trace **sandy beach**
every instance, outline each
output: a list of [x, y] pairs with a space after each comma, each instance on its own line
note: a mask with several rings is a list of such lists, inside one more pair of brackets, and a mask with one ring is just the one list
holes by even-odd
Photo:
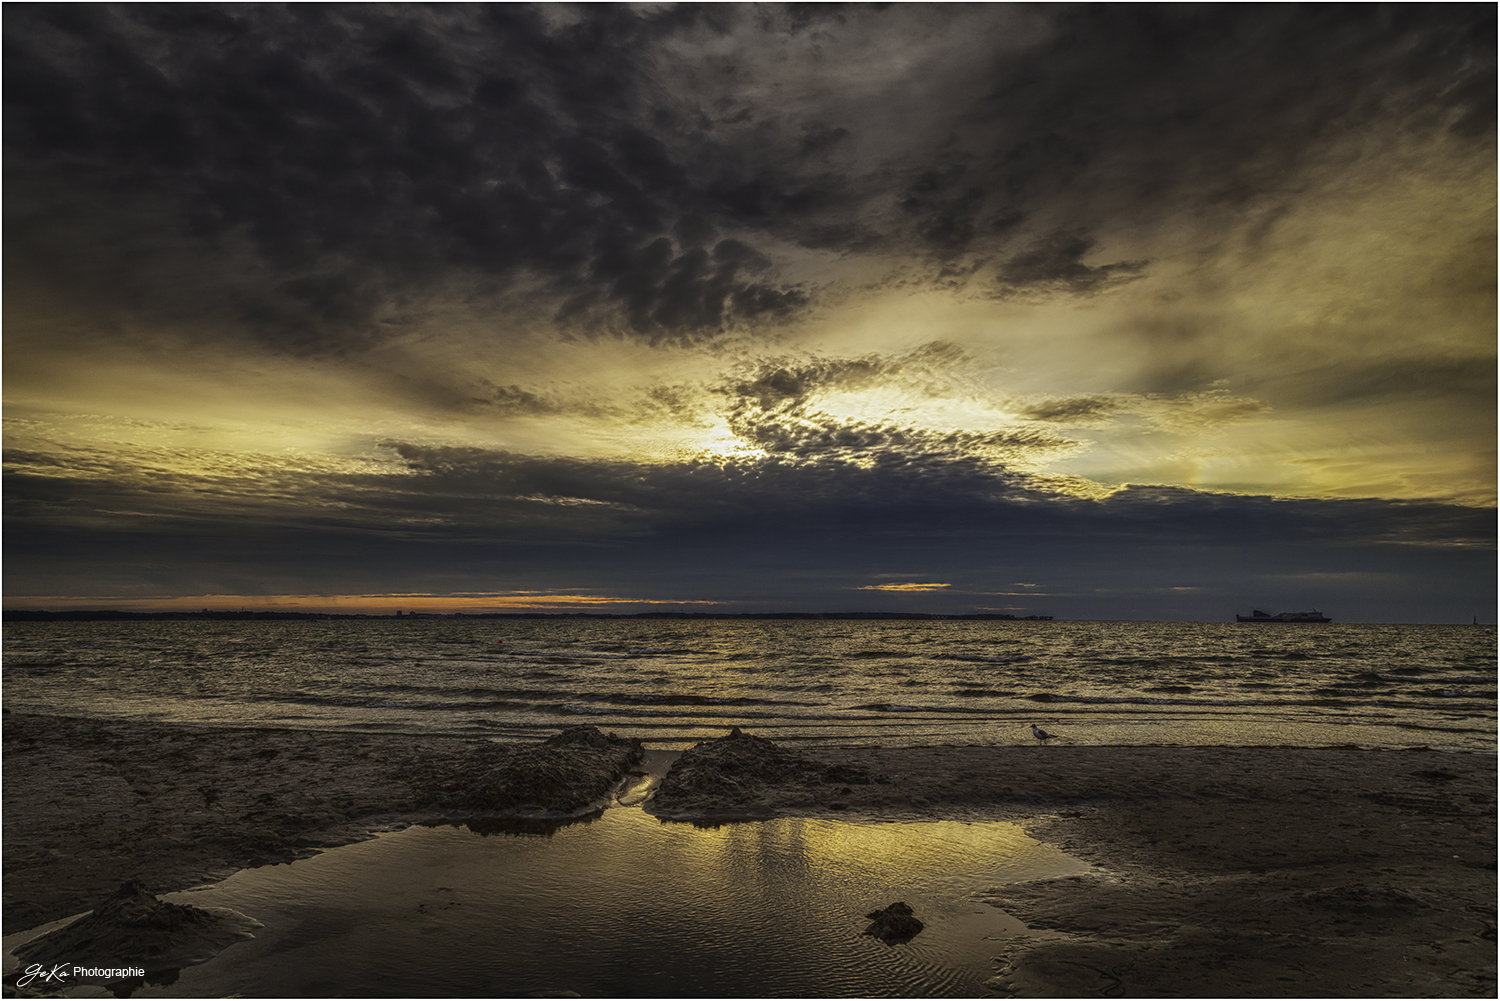
[[[1012, 746], [858, 747], [790, 751], [745, 734], [683, 753], [646, 809], [665, 819], [708, 822], [778, 816], [815, 816], [865, 822], [935, 819], [1020, 822], [1032, 835], [1094, 865], [1088, 875], [980, 889], [985, 899], [1043, 933], [996, 944], [996, 993], [1030, 996], [1493, 996], [1496, 982], [1496, 769], [1493, 755], [1296, 748]], [[87, 909], [132, 877], [156, 893], [190, 887], [243, 868], [288, 860], [432, 817], [492, 813], [562, 815], [602, 808], [621, 781], [639, 783], [640, 746], [582, 730], [542, 744], [513, 745], [430, 737], [195, 727], [6, 714], [4, 721], [4, 930], [8, 934]]]

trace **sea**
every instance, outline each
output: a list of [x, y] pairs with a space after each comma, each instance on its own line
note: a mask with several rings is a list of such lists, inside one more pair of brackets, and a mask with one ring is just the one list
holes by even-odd
[[1493, 753], [1496, 749], [1497, 634], [1493, 626], [950, 620], [497, 618], [412, 618], [388, 620], [8, 622], [3, 633], [3, 704], [8, 711], [225, 726], [406, 733], [532, 741], [585, 722], [656, 748], [680, 749], [738, 728], [789, 745], [995, 745], [1034, 743], [1033, 723], [1063, 744], [1412, 747]]

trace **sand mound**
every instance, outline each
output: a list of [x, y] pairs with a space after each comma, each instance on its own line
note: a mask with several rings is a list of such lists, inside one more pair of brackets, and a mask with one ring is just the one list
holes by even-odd
[[768, 815], [791, 806], [805, 806], [822, 799], [832, 799], [834, 808], [839, 808], [837, 786], [866, 785], [882, 779], [859, 767], [827, 763], [794, 755], [767, 739], [746, 734], [737, 727], [726, 737], [700, 743], [682, 754], [664, 778], [649, 808], [657, 815], [675, 818], [722, 815], [751, 816]]
[[[139, 881], [130, 879], [89, 913], [68, 925], [17, 947], [13, 953], [23, 967], [38, 963], [49, 969], [58, 966], [97, 968], [141, 968], [148, 974], [204, 963], [229, 945], [253, 937], [252, 929], [260, 927], [260, 922], [227, 908], [202, 908], [162, 901], [146, 890]], [[73, 975], [69, 981], [88, 980], [87, 976]]]
[[453, 809], [487, 811], [537, 810], [565, 815], [602, 806], [619, 780], [645, 755], [641, 742], [604, 734], [594, 726], [577, 726], [538, 744], [514, 746], [496, 762], [494, 746], [475, 751], [470, 767], [459, 766], [432, 795], [431, 804]]

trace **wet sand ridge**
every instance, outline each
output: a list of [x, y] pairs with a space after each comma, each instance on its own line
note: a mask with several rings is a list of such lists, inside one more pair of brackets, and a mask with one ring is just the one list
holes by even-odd
[[[723, 740], [725, 759], [691, 783], [668, 779], [651, 811], [679, 819], [803, 815], [862, 820], [1012, 820], [1099, 868], [1090, 876], [996, 887], [987, 899], [1047, 934], [995, 945], [1004, 965], [996, 988], [1024, 995], [1493, 996], [1495, 979], [1495, 757], [1485, 755], [1344, 749], [1072, 746], [776, 749], [770, 757]], [[283, 860], [363, 837], [371, 830], [457, 812], [588, 810], [632, 768], [633, 744], [506, 745], [429, 737], [189, 727], [10, 715], [4, 721], [4, 914], [7, 933], [86, 909], [131, 877], [158, 893], [194, 885], [244, 866]]]

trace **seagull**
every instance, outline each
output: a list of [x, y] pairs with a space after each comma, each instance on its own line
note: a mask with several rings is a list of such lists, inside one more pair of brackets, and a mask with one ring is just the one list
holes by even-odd
[[1045, 731], [1033, 723], [1030, 728], [1036, 738], [1043, 741], [1057, 737]]

